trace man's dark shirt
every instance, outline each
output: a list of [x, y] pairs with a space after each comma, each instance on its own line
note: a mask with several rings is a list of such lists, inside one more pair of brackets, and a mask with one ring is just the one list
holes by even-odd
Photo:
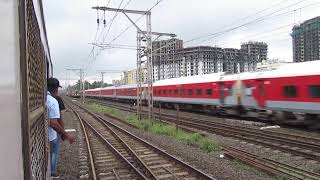
[[63, 101], [61, 97], [57, 96], [54, 96], [54, 97], [58, 102], [59, 106], [59, 110], [61, 111], [66, 109]]

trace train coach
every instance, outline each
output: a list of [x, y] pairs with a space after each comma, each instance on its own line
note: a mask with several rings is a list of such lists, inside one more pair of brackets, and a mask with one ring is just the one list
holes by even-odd
[[[306, 124], [313, 126], [319, 125], [320, 103], [320, 68], [320, 60], [316, 61], [296, 63], [290, 63], [280, 66], [275, 69], [266, 71], [248, 72], [233, 74], [218, 73], [162, 80], [155, 82], [153, 86], [153, 97], [155, 104], [162, 103], [167, 105], [178, 104], [182, 107], [201, 108], [209, 110], [213, 112], [227, 114], [249, 117], [259, 117], [282, 123], [294, 122], [298, 119], [304, 118]], [[125, 100], [134, 101], [136, 97], [136, 85], [127, 85], [118, 87], [109, 87], [101, 89], [86, 90], [86, 96], [103, 97], [124, 101]], [[143, 98], [146, 99], [146, 87], [144, 84], [143, 89]]]
[[42, 1], [36, 0], [28, 0], [10, 1], [0, 1], [0, 23], [1, 21], [0, 46], [1, 61], [0, 70], [0, 91], [1, 125], [0, 136], [1, 150], [0, 157], [1, 161], [0, 166], [0, 179], [42, 179], [40, 180], [50, 179], [49, 162], [49, 143], [47, 135], [48, 127], [46, 105], [46, 95], [47, 91], [46, 78], [52, 77], [53, 71], [45, 24]]

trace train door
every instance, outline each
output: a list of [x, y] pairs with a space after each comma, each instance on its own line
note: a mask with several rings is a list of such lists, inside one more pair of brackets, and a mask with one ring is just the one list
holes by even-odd
[[225, 89], [224, 91], [225, 88], [224, 83], [219, 83], [219, 97], [220, 103], [222, 106], [225, 102]]
[[113, 89], [112, 92], [112, 97], [115, 98], [116, 98], [116, 89]]
[[257, 93], [256, 96], [257, 94], [258, 105], [261, 107], [265, 107], [265, 85], [263, 80], [258, 80], [257, 82], [257, 86], [256, 91], [257, 89]]

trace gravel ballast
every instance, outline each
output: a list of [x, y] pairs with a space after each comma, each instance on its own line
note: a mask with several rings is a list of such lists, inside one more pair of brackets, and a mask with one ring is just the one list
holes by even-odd
[[[167, 152], [175, 156], [193, 166], [217, 179], [232, 179], [236, 180], [241, 179], [256, 179], [254, 180], [272, 179], [272, 177], [262, 172], [244, 164], [238, 161], [225, 158], [220, 158], [220, 155], [224, 155], [222, 151], [207, 153], [201, 151], [198, 147], [193, 147], [183, 142], [177, 140], [171, 137], [160, 135], [153, 134], [142, 130], [129, 127], [118, 121], [105, 117], [107, 119], [112, 121], [138, 136], [163, 149]], [[127, 112], [123, 112], [124, 114], [128, 114]], [[100, 115], [105, 115], [101, 113]]]
[[77, 120], [75, 118], [71, 110], [66, 110], [62, 115], [64, 121], [65, 127], [65, 129], [74, 129], [77, 131], [73, 132], [69, 132], [75, 137], [75, 141], [74, 143], [70, 145], [68, 141], [61, 141], [60, 148], [60, 154], [58, 164], [58, 174], [60, 175], [60, 179], [63, 180], [74, 180], [79, 179], [79, 140], [78, 136], [79, 128], [79, 124]]
[[[263, 172], [242, 163], [238, 161], [220, 157], [224, 153], [221, 151], [206, 153], [197, 148], [170, 137], [154, 134], [130, 127], [118, 121], [112, 120], [113, 121], [140, 137], [161, 148], [191, 165], [206, 173], [210, 174], [217, 179], [276, 179], [272, 176], [270, 176]], [[232, 146], [257, 155], [274, 160], [300, 168], [315, 172], [320, 173], [320, 166], [319, 161], [309, 160], [272, 149], [231, 138], [213, 134], [209, 134], [208, 137], [223, 143], [225, 145]], [[241, 125], [245, 127], [251, 127], [259, 129], [261, 126], [265, 126], [267, 124], [259, 123], [254, 123], [238, 122], [234, 120], [210, 117], [215, 121], [236, 125]], [[302, 135], [320, 138], [320, 135], [317, 133], [301, 131], [302, 130], [292, 130], [288, 128], [279, 128], [275, 129], [270, 129], [270, 131], [275, 131]], [[193, 117], [208, 118], [208, 116], [185, 112], [180, 112], [181, 115]], [[162, 113], [175, 114], [174, 110], [163, 109]], [[65, 169], [69, 169], [73, 167], [67, 165], [63, 165], [64, 170]], [[77, 179], [77, 175], [66, 179]], [[127, 115], [133, 113], [123, 112], [119, 110], [123, 114]], [[64, 142], [64, 146], [68, 147], [68, 143]], [[64, 172], [71, 174], [68, 170]], [[71, 153], [65, 150], [66, 154]], [[61, 161], [63, 161], [62, 157], [60, 156]], [[107, 116], [106, 119], [110, 119]], [[60, 165], [59, 167], [59, 173], [60, 171]]]

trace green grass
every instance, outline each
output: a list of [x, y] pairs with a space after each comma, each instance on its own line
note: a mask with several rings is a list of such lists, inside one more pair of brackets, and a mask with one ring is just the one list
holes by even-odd
[[152, 120], [146, 119], [138, 120], [137, 116], [131, 115], [126, 116], [121, 113], [117, 110], [110, 107], [105, 106], [97, 104], [92, 102], [87, 102], [86, 107], [96, 112], [101, 113], [107, 113], [122, 119], [139, 128], [144, 130], [155, 134], [167, 136], [172, 137], [178, 140], [186, 143], [192, 146], [198, 147], [205, 152], [209, 153], [209, 152], [222, 150], [221, 145], [217, 140], [215, 140], [204, 137], [198, 133], [193, 133], [187, 132], [177, 128], [173, 125], [167, 124], [156, 120]]
[[89, 100], [89, 102], [85, 104], [85, 108], [86, 107], [96, 112], [101, 113], [107, 113], [120, 118], [123, 118], [123, 115], [118, 111], [114, 109], [107, 106], [103, 106], [96, 103], [90, 102]]
[[273, 178], [275, 179], [273, 180], [283, 180], [283, 177], [277, 176]]

